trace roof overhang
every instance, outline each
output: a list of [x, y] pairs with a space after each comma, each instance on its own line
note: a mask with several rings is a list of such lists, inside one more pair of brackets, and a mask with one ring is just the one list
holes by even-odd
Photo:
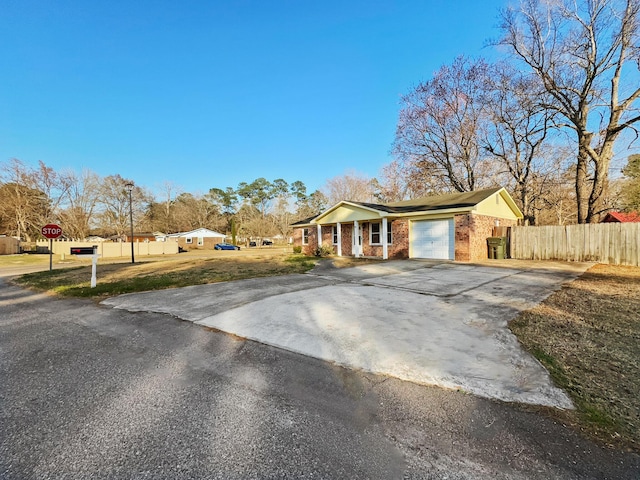
[[507, 192], [505, 188], [502, 188], [499, 192], [502, 197], [514, 212], [519, 219], [523, 219], [524, 217], [523, 213], [522, 212], [516, 204], [511, 195]]
[[[522, 219], [523, 215], [521, 211], [505, 188], [500, 188], [496, 193], [478, 203], [476, 206], [479, 213], [490, 215], [500, 218]], [[492, 199], [497, 196], [505, 203], [497, 205]]]
[[349, 223], [355, 221], [370, 220], [389, 216], [386, 212], [347, 201], [341, 201], [316, 217], [310, 222], [313, 224], [322, 224]]

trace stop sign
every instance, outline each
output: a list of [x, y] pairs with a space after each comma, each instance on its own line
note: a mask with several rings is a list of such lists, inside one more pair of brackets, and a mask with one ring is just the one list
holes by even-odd
[[62, 235], [62, 231], [61, 227], [55, 224], [48, 224], [43, 227], [42, 226], [41, 232], [43, 236], [49, 239], [54, 239], [59, 237]]

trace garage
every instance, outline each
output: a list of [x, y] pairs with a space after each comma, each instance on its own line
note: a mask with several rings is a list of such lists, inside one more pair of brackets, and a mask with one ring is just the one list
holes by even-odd
[[410, 256], [413, 258], [438, 259], [454, 260], [454, 224], [453, 217], [449, 219], [429, 220], [421, 220], [411, 222], [411, 252]]

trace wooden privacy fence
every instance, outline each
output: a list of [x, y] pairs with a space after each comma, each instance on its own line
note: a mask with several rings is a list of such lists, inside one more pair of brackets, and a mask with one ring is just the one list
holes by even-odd
[[549, 260], [584, 261], [639, 266], [640, 228], [640, 223], [603, 223], [601, 224], [589, 224], [558, 226], [532, 226], [512, 227], [511, 234], [511, 258], [518, 259]]

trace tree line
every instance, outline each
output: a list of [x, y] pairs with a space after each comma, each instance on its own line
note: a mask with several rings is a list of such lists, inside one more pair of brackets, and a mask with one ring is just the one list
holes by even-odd
[[270, 180], [259, 178], [249, 183], [241, 182], [237, 187], [213, 188], [203, 194], [184, 192], [172, 182], [165, 182], [156, 193], [135, 184], [130, 192], [127, 186], [133, 182], [118, 175], [102, 177], [88, 169], [77, 172], [70, 170], [58, 172], [41, 161], [34, 167], [14, 158], [0, 164], [0, 233], [31, 241], [39, 239], [41, 226], [55, 221], [62, 225], [66, 237], [83, 239], [93, 235], [105, 237], [124, 238], [130, 230], [130, 206], [133, 212], [134, 228], [136, 232], [154, 232], [171, 233], [189, 231], [203, 226], [229, 235], [260, 238], [280, 235], [285, 238], [291, 233], [291, 223], [316, 214], [327, 206], [327, 197], [319, 191], [308, 193], [303, 181], [295, 181], [290, 184], [283, 179]]
[[[135, 232], [153, 232], [172, 233], [188, 231], [203, 227], [240, 238], [288, 237], [292, 232], [291, 223], [317, 215], [331, 205], [346, 199], [365, 202], [386, 202], [405, 196], [409, 190], [402, 188], [403, 194], [395, 197], [389, 186], [389, 171], [393, 168], [394, 161], [383, 169], [381, 178], [388, 183], [352, 171], [328, 179], [321, 189], [308, 193], [305, 184], [299, 180], [289, 183], [282, 179], [270, 180], [259, 178], [249, 183], [241, 182], [237, 187], [211, 188], [205, 195], [184, 192], [172, 182], [165, 182], [155, 193], [135, 184], [130, 192]], [[35, 168], [17, 159], [0, 162], [0, 233], [31, 241], [38, 239], [42, 225], [53, 222], [61, 224], [67, 238], [84, 239], [94, 235], [109, 238], [123, 238], [130, 232], [128, 183], [134, 183], [118, 175], [101, 176], [87, 169], [77, 172], [69, 170], [57, 172], [40, 160]], [[622, 210], [640, 210], [640, 155], [632, 155], [623, 171], [626, 178], [618, 182], [617, 189], [624, 193], [613, 202]], [[561, 193], [569, 187], [566, 183], [563, 188], [556, 184], [544, 200], [555, 207], [541, 210], [549, 224], [570, 223], [564, 215], [572, 209]], [[414, 196], [424, 193], [427, 187], [416, 182], [411, 188]]]

